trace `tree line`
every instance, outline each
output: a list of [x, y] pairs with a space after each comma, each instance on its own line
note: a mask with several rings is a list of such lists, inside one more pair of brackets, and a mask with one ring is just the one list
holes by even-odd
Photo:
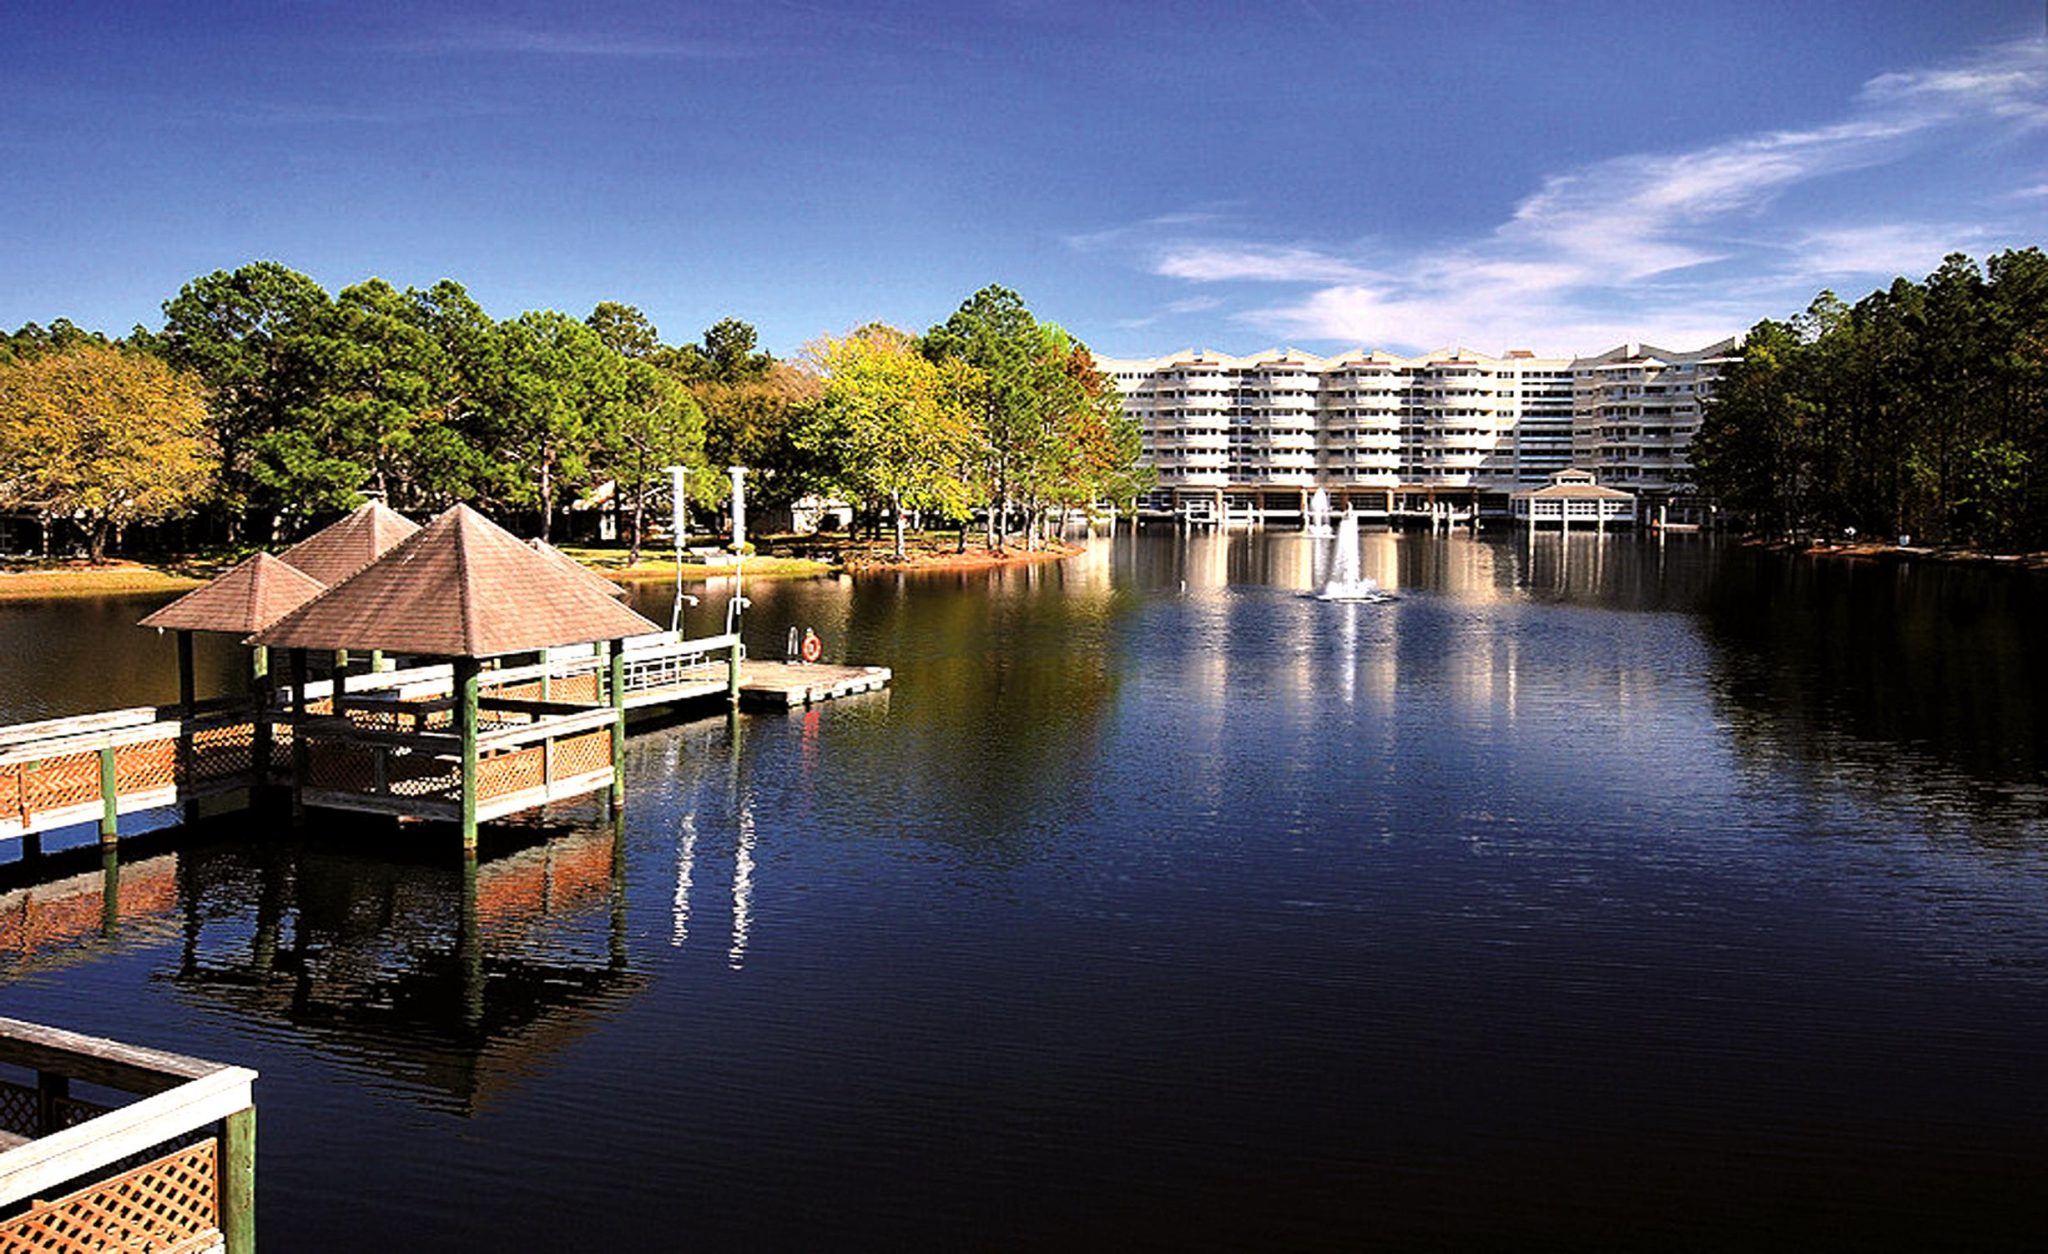
[[1032, 315], [1016, 293], [990, 286], [921, 336], [877, 325], [815, 343], [792, 361], [759, 350], [753, 326], [726, 317], [693, 342], [670, 344], [638, 308], [608, 300], [581, 319], [545, 310], [496, 321], [454, 280], [401, 290], [377, 278], [329, 294], [315, 280], [272, 261], [197, 277], [164, 304], [164, 325], [112, 339], [61, 320], [0, 336], [0, 510], [80, 525], [95, 561], [123, 528], [175, 517], [192, 537], [235, 545], [283, 543], [374, 493], [400, 511], [428, 513], [457, 501], [532, 520], [546, 539], [567, 507], [609, 483], [638, 557], [652, 501], [666, 503], [670, 465], [688, 466], [691, 501], [714, 507], [730, 489], [719, 467], [749, 466], [751, 498], [772, 506], [817, 493], [850, 499], [876, 528], [892, 516], [900, 552], [906, 517], [940, 518], [966, 531], [979, 514], [992, 547], [1037, 541], [1051, 512], [1070, 506], [1127, 505], [1145, 486], [1135, 430], [1082, 344]]
[[2048, 255], [2033, 247], [1995, 254], [1981, 266], [1965, 254], [1952, 254], [1921, 283], [1902, 278], [1850, 305], [1825, 290], [1797, 317], [1759, 322], [1715, 388], [1691, 451], [1699, 487], [1762, 533], [1793, 536], [1838, 535], [1851, 528], [1875, 536], [1909, 535], [1922, 542], [2006, 548], [2048, 548]]

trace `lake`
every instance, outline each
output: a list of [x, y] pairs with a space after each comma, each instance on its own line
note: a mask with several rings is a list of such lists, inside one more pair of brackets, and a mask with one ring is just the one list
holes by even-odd
[[[787, 715], [713, 716], [637, 732], [628, 744], [628, 803], [616, 826], [589, 805], [486, 833], [482, 863], [466, 867], [450, 833], [224, 818], [124, 845], [112, 904], [89, 828], [34, 876], [0, 865], [0, 1007], [6, 1014], [258, 1068], [260, 1237], [272, 1249], [1540, 1248], [1905, 1248], [2038, 1244], [2048, 1233], [2039, 1173], [2048, 1142], [2048, 871], [2048, 579], [1997, 569], [1780, 557], [1703, 537], [1366, 534], [1362, 567], [1402, 598], [1373, 606], [1309, 600], [1329, 545], [1294, 533], [1183, 536], [1145, 531], [1058, 565], [751, 585], [750, 648], [778, 657], [789, 625], [814, 626], [836, 659], [893, 666], [890, 691]], [[173, 698], [172, 645], [132, 626], [149, 599], [0, 605], [0, 722]], [[83, 907], [26, 916], [29, 885], [65, 878]], [[235, 682], [237, 651], [205, 647], [202, 690]], [[685, 626], [715, 632], [725, 591], [711, 586]], [[637, 607], [666, 622], [668, 590], [651, 587]]]

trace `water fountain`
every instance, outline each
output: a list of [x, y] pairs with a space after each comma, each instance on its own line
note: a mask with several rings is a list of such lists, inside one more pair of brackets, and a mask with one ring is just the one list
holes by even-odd
[[1304, 528], [1309, 535], [1325, 538], [1331, 534], [1330, 520], [1332, 511], [1329, 495], [1325, 489], [1317, 488], [1310, 499]]
[[1336, 531], [1335, 550], [1330, 567], [1330, 576], [1316, 596], [1319, 601], [1378, 602], [1393, 599], [1392, 594], [1382, 590], [1375, 579], [1361, 575], [1358, 520], [1355, 510], [1347, 509], [1341, 517]]

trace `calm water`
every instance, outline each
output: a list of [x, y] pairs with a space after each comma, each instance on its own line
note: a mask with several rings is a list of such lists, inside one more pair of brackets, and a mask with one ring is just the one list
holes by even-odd
[[[622, 823], [576, 808], [490, 842], [472, 883], [442, 838], [367, 842], [345, 822], [311, 837], [232, 819], [124, 851], [114, 927], [93, 849], [43, 874], [37, 929], [22, 929], [24, 877], [0, 878], [0, 1006], [5, 1012], [259, 1068], [261, 1232], [269, 1249], [687, 1249], [1584, 1247], [1901, 1248], [2039, 1245], [2048, 1229], [2048, 735], [2048, 581], [1996, 571], [1813, 563], [1672, 540], [1366, 536], [1364, 569], [1405, 594], [1388, 606], [1323, 605], [1295, 595], [1316, 579], [1317, 546], [1294, 534], [1187, 539], [1145, 534], [1065, 564], [989, 574], [759, 585], [749, 635], [776, 655], [789, 623], [815, 625], [833, 655], [895, 666], [894, 690], [805, 713], [695, 722], [635, 735]], [[146, 601], [0, 608], [0, 719], [171, 698], [171, 646], [129, 626]], [[201, 655], [217, 684], [238, 664], [226, 649]]]

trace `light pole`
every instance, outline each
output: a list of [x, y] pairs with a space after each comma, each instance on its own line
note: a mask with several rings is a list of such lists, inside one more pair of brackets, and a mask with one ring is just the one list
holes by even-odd
[[683, 575], [684, 557], [687, 541], [687, 502], [685, 488], [689, 467], [681, 465], [668, 467], [672, 483], [672, 529], [675, 539], [675, 596], [672, 612], [671, 631], [680, 639], [680, 613], [686, 599], [692, 604], [696, 603], [695, 598], [686, 598], [683, 592]]
[[730, 704], [736, 708], [739, 703], [739, 671], [742, 649], [739, 639], [742, 612], [748, 604], [743, 592], [743, 572], [745, 537], [745, 510], [744, 479], [747, 468], [736, 465], [729, 467], [732, 488], [731, 505], [732, 550], [734, 555], [734, 589], [728, 608], [727, 634], [732, 637], [728, 669], [728, 696]]

